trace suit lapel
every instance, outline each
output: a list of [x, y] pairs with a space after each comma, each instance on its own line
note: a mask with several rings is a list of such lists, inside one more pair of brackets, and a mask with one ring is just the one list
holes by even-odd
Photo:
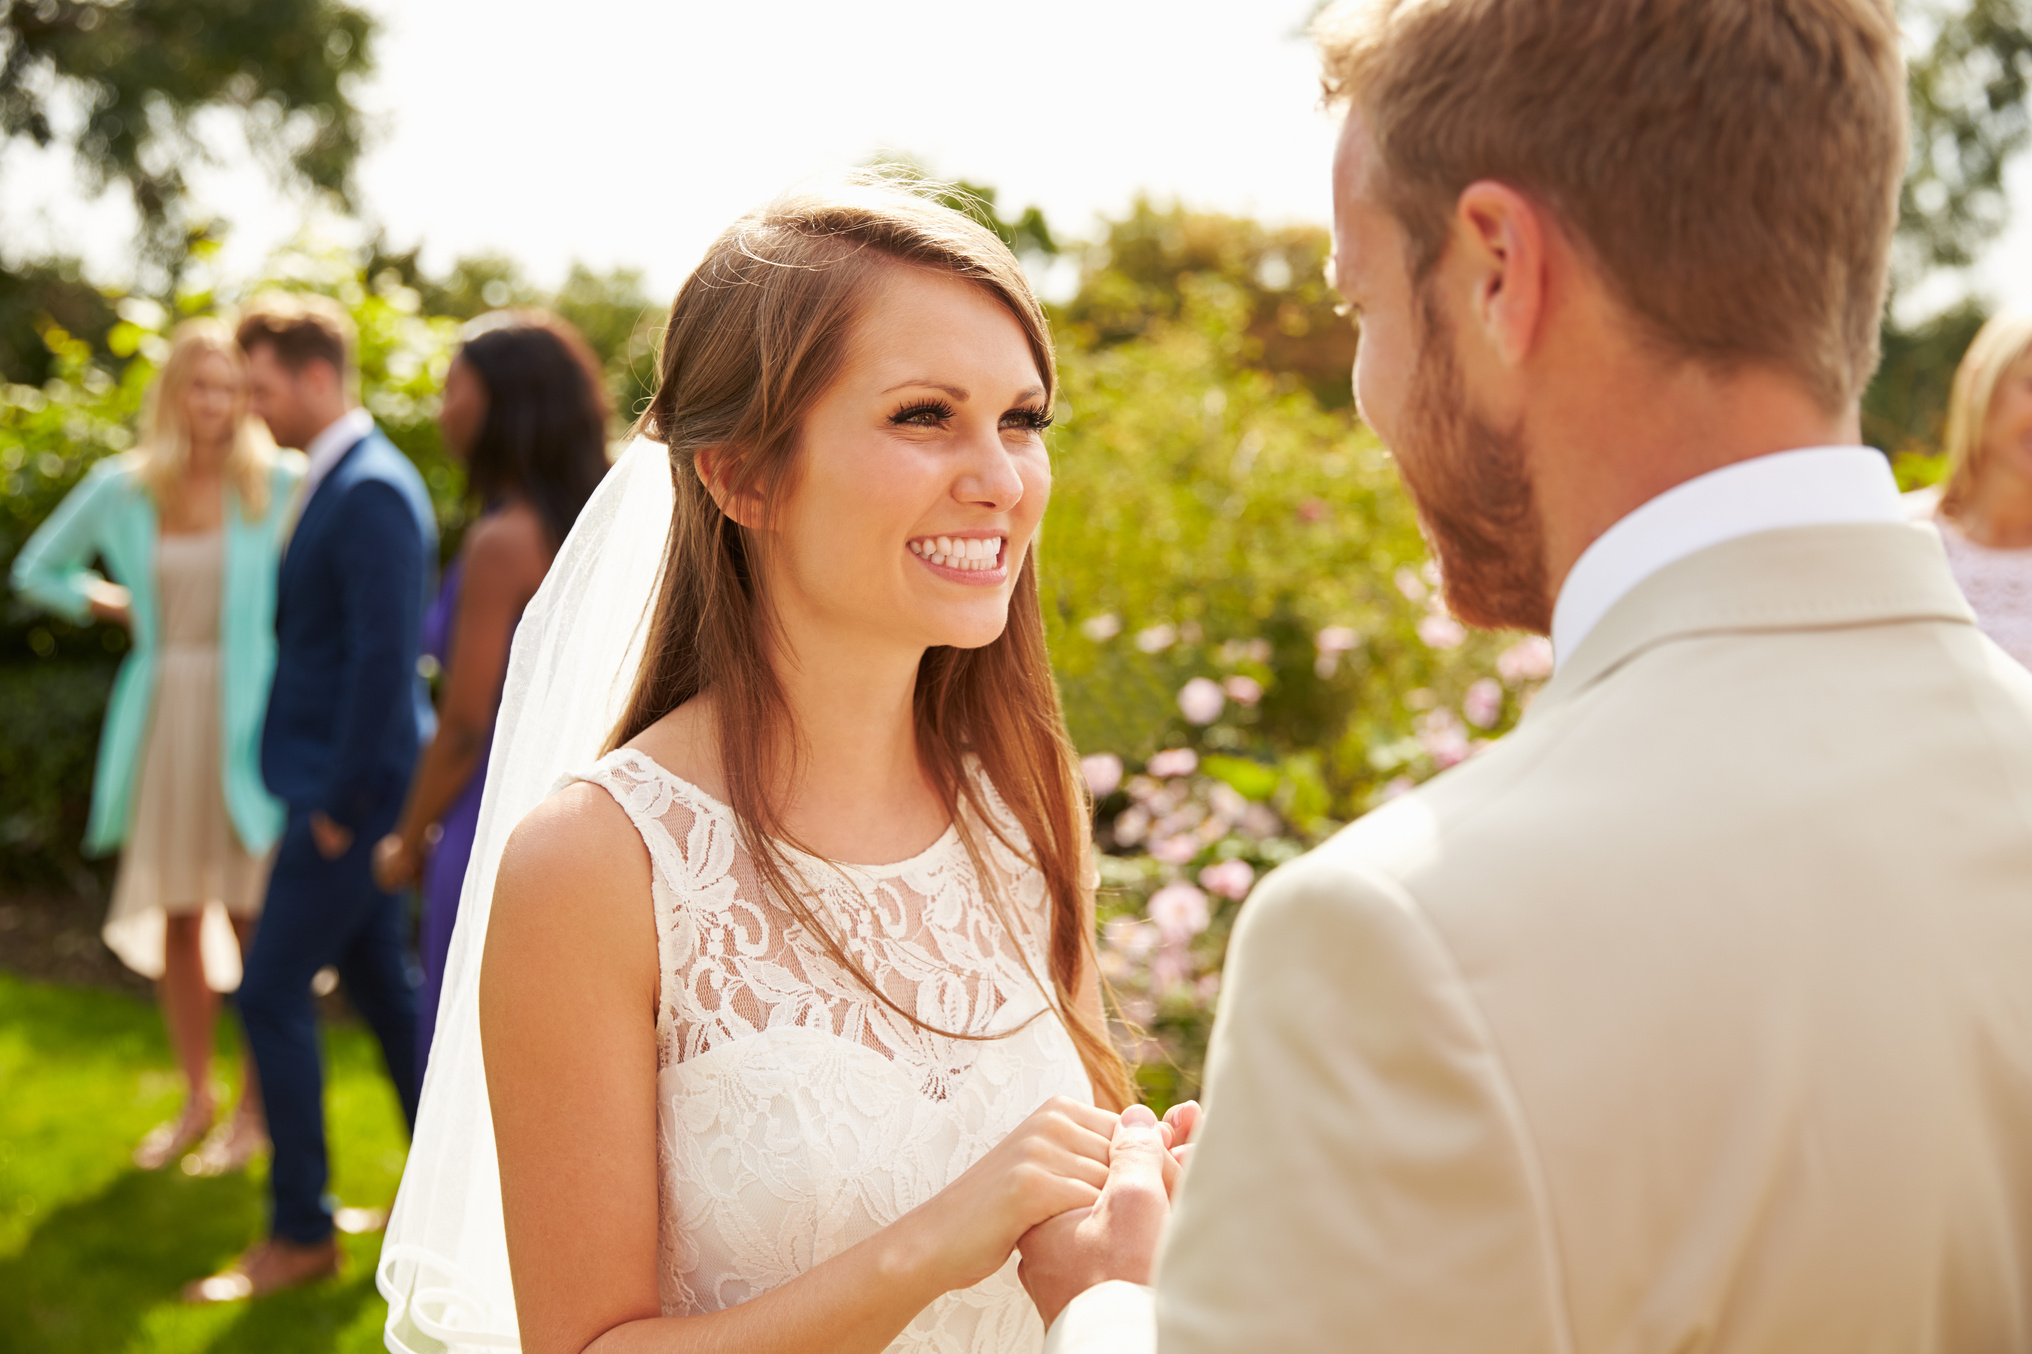
[[337, 482], [350, 461], [373, 435], [371, 431], [341, 454], [311, 492], [304, 497], [300, 480], [297, 491], [299, 498], [292, 520], [285, 519], [281, 564], [278, 576], [278, 604], [290, 585], [297, 565], [306, 552], [297, 548], [300, 544], [308, 548], [337, 494]]
[[1715, 545], [1661, 569], [1616, 603], [1533, 702], [1530, 715], [1539, 717], [1571, 700], [1647, 650], [1674, 639], [1721, 633], [1761, 633], [1837, 628], [1915, 620], [1974, 623], [1974, 617], [1954, 581], [1936, 531], [1923, 524], [1870, 523], [1800, 527], [1762, 532]]

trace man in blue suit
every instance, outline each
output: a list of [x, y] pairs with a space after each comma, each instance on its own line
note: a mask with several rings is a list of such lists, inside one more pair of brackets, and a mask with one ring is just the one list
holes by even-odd
[[238, 1000], [258, 1070], [273, 1145], [271, 1234], [225, 1272], [191, 1286], [192, 1300], [217, 1301], [253, 1296], [325, 1277], [339, 1268], [324, 1127], [319, 1027], [310, 985], [318, 970], [335, 966], [352, 1004], [375, 1032], [409, 1124], [416, 1114], [415, 1006], [398, 899], [375, 886], [370, 869], [371, 846], [395, 825], [432, 713], [417, 667], [422, 612], [436, 559], [436, 532], [429, 496], [417, 471], [352, 400], [352, 326], [343, 309], [319, 296], [259, 298], [241, 319], [237, 337], [248, 358], [251, 404], [281, 445], [305, 449], [310, 464], [280, 570], [276, 607], [277, 661], [261, 747], [262, 776], [289, 811]]

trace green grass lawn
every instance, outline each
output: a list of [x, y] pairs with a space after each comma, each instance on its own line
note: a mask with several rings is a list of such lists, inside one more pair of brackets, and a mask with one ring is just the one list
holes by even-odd
[[[0, 1351], [42, 1354], [196, 1351], [377, 1351], [385, 1308], [372, 1284], [380, 1237], [342, 1237], [347, 1261], [339, 1279], [251, 1303], [188, 1309], [177, 1300], [181, 1284], [220, 1268], [260, 1234], [265, 1216], [265, 1164], [244, 1175], [208, 1180], [186, 1178], [175, 1166], [154, 1175], [134, 1169], [128, 1155], [143, 1133], [180, 1107], [178, 1080], [155, 1008], [120, 994], [36, 984], [0, 974]], [[327, 1118], [336, 1194], [348, 1204], [384, 1206], [392, 1202], [406, 1147], [400, 1111], [371, 1038], [361, 1026], [331, 1029], [327, 1041]], [[221, 1019], [216, 1075], [236, 1083], [238, 1027]]]

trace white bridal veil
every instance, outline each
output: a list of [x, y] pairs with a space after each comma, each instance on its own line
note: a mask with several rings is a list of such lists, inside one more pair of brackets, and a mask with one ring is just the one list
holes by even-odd
[[384, 1341], [393, 1354], [519, 1349], [501, 1206], [497, 1158], [481, 1054], [478, 1009], [480, 964], [500, 857], [512, 829], [568, 773], [595, 761], [628, 693], [647, 631], [648, 611], [661, 575], [673, 501], [666, 448], [640, 438], [629, 446], [588, 502], [516, 630], [470, 863], [465, 876], [414, 1140], [377, 1267], [377, 1285], [389, 1304]]

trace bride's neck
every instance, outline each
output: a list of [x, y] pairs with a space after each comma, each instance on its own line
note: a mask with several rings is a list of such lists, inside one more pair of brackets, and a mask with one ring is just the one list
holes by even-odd
[[925, 773], [916, 742], [913, 693], [921, 654], [886, 646], [807, 641], [780, 656], [775, 666], [796, 730], [798, 759], [784, 807], [786, 826], [814, 852], [835, 859], [873, 864], [909, 857], [944, 830], [947, 813]]

